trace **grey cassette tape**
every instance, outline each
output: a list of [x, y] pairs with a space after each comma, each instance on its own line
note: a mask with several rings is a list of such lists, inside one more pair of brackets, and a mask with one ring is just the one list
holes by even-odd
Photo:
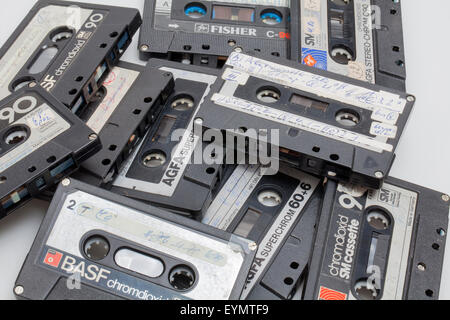
[[238, 299], [242, 291], [246, 273], [254, 256], [256, 243], [204, 225], [199, 222], [176, 215], [71, 179], [66, 179], [61, 184], [16, 283], [16, 292], [21, 299], [102, 299], [157, 300], [212, 300]]

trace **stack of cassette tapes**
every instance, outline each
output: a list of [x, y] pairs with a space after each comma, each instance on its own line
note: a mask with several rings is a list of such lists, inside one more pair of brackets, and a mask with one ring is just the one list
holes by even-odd
[[[19, 299], [96, 300], [344, 300], [437, 299], [439, 295], [450, 207], [450, 196], [390, 176], [396, 152], [417, 99], [406, 91], [406, 74], [400, 1], [366, 0], [199, 0], [146, 0], [142, 19], [137, 9], [55, 0], [39, 0], [0, 51], [0, 218], [5, 218], [35, 198], [52, 202], [12, 290]], [[138, 50], [145, 67], [120, 60], [140, 27]]]

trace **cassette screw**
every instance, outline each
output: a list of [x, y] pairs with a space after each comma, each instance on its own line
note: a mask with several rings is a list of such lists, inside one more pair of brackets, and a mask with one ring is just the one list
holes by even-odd
[[89, 140], [92, 141], [96, 140], [97, 139], [97, 135], [96, 134], [92, 134], [89, 136]]
[[27, 85], [31, 88], [33, 88], [37, 85], [36, 82], [32, 82]]
[[258, 247], [256, 243], [254, 242], [251, 243], [250, 242], [248, 246], [250, 251], [256, 251]]
[[69, 186], [71, 182], [70, 179], [67, 178], [65, 179], [61, 182], [64, 187], [65, 187]]
[[200, 125], [202, 125], [203, 124], [203, 120], [200, 118], [196, 118], [195, 120], [195, 124]]
[[16, 286], [14, 289], [15, 294], [18, 295], [22, 295], [24, 292], [24, 287], [20, 286]]
[[425, 272], [424, 271], [426, 270], [426, 266], [422, 263], [419, 263], [417, 267], [419, 271]]
[[244, 50], [240, 47], [237, 47], [233, 50], [238, 53], [242, 53], [243, 51]]
[[149, 50], [149, 46], [145, 44], [140, 47], [141, 51], [148, 51]]
[[375, 177], [379, 179], [385, 178], [384, 177], [384, 176], [383, 172], [379, 171], [375, 173]]
[[407, 99], [408, 102], [414, 102], [415, 101], [415, 97], [413, 96], [408, 96]]
[[442, 196], [442, 200], [445, 202], [449, 202], [450, 200], [450, 196], [445, 194], [443, 195]]

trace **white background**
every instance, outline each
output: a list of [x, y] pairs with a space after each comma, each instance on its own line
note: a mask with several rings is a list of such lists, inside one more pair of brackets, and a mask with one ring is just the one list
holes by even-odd
[[[429, 0], [425, 1], [403, 0], [402, 3], [407, 73], [408, 77], [407, 84], [408, 93], [415, 95], [417, 99], [416, 106], [397, 153], [397, 160], [391, 172], [392, 176], [450, 194], [450, 176], [448, 166], [450, 162], [450, 70], [448, 58], [450, 54], [449, 25], [450, 0]], [[14, 299], [13, 286], [22, 264], [31, 246], [47, 208], [47, 203], [34, 201], [4, 220], [0, 221], [0, 299]], [[0, 20], [0, 46], [4, 43], [36, 1], [32, 0], [17, 0], [15, 1], [1, 1]], [[450, 266], [450, 247], [445, 260], [440, 297], [444, 299], [450, 299], [450, 273], [446, 272]], [[88, 1], [84, 1], [133, 7], [143, 10], [144, 0], [102, 0]], [[124, 56], [124, 60], [143, 64], [138, 60], [137, 37]]]

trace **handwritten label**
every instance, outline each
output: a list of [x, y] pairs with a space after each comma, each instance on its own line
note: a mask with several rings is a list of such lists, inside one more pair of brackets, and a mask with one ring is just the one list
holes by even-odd
[[233, 97], [226, 96], [219, 94], [215, 94], [211, 99], [217, 104], [232, 109], [252, 115], [256, 115], [265, 119], [294, 127], [317, 134], [328, 137], [364, 148], [378, 152], [386, 151], [391, 152], [393, 151], [393, 146], [376, 140], [374, 138], [353, 132], [320, 122], [280, 110], [268, 107]]
[[328, 98], [366, 109], [372, 111], [376, 108], [385, 108], [402, 113], [406, 105], [406, 100], [395, 94], [381, 91], [375, 91], [362, 87], [339, 81], [316, 74], [292, 68], [233, 51], [228, 60], [227, 64], [254, 77], [273, 82], [296, 89], [312, 93], [322, 97]]

